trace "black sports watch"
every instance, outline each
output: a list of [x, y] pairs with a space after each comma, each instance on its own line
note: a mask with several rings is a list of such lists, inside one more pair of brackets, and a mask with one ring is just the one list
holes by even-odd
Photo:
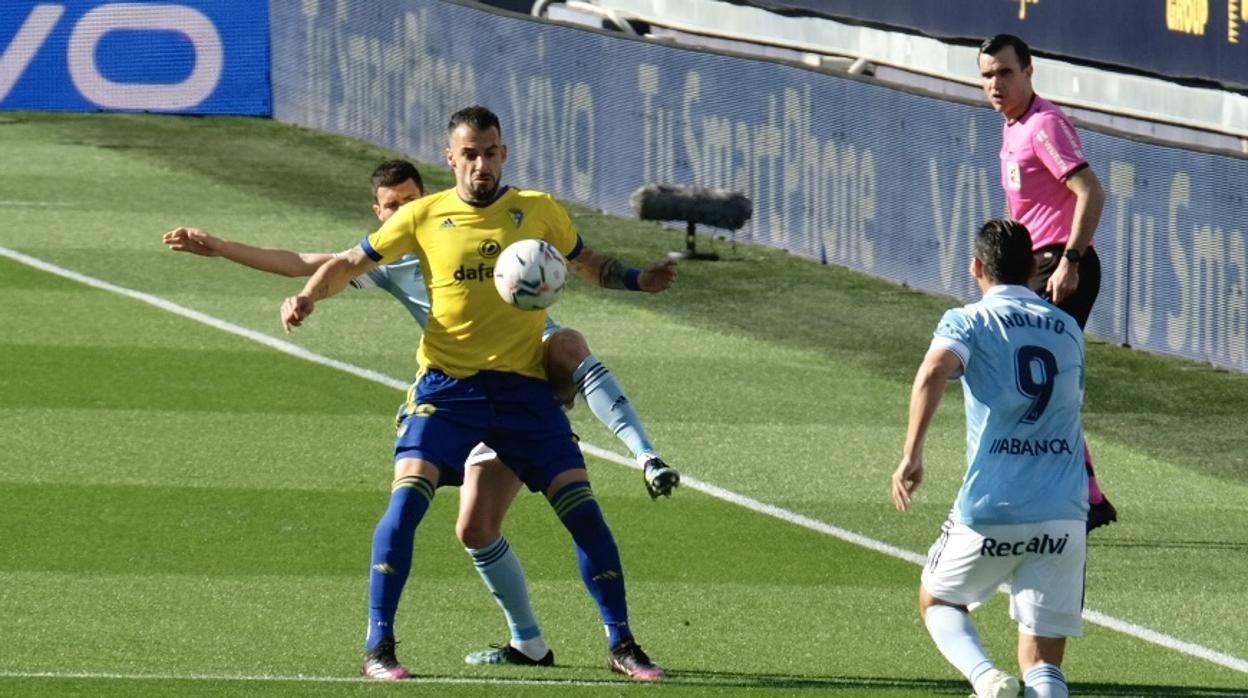
[[1078, 250], [1073, 248], [1067, 248], [1064, 252], [1063, 257], [1069, 262], [1076, 265], [1080, 263], [1083, 254]]

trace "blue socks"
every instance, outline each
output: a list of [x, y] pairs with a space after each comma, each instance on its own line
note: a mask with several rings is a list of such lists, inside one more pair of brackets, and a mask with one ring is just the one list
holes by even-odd
[[1064, 675], [1060, 668], [1054, 665], [1043, 662], [1034, 666], [1026, 672], [1024, 676], [1025, 689], [1024, 698], [1066, 698], [1070, 695]]
[[590, 354], [573, 372], [573, 379], [594, 415], [623, 442], [635, 458], [640, 459], [645, 454], [653, 454], [654, 450], [640, 419], [614, 376], [606, 366]]
[[926, 611], [924, 619], [928, 631], [940, 652], [954, 667], [974, 685], [977, 679], [995, 667], [984, 649], [979, 635], [967, 612], [950, 606], [936, 604], [929, 607]]
[[401, 594], [411, 569], [416, 528], [428, 509], [435, 491], [431, 481], [419, 476], [409, 476], [394, 480], [390, 504], [375, 529], [372, 551], [369, 592], [369, 621], [366, 650], [374, 649], [381, 641], [394, 639], [393, 626]]
[[540, 637], [541, 633], [530, 602], [525, 576], [519, 560], [505, 537], [501, 536], [493, 543], [480, 549], [467, 549], [479, 574], [498, 602], [506, 617], [509, 626], [511, 643], [518, 647], [525, 641]]
[[609, 647], [614, 647], [624, 640], [633, 639], [629, 626], [624, 580], [617, 546], [588, 483], [583, 481], [569, 484], [551, 496], [550, 501], [555, 512], [572, 536], [576, 547], [578, 563], [585, 586], [598, 605], [607, 635]]

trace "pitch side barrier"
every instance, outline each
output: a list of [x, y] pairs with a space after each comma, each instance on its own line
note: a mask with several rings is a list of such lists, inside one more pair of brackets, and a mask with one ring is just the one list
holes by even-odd
[[[975, 226], [1004, 210], [998, 159], [1001, 118], [986, 108], [942, 100], [793, 66], [674, 47], [447, 2], [399, 0], [382, 4], [276, 0], [272, 4], [274, 115], [281, 120], [369, 140], [431, 162], [443, 160], [446, 121], [453, 110], [482, 103], [499, 113], [511, 151], [506, 180], [628, 217], [629, 194], [645, 183], [691, 183], [743, 191], [754, 201], [754, 216], [737, 237], [960, 299], [976, 295], [966, 270]], [[1106, 209], [1096, 239], [1106, 279], [1088, 330], [1104, 339], [1248, 371], [1248, 239], [1244, 220], [1248, 160], [1173, 148], [1084, 130], [1086, 150], [1107, 191]]]
[[114, 2], [103, 0], [67, 0], [60, 2], [0, 1], [0, 110], [91, 111], [98, 110], [270, 115], [268, 4], [259, 0], [171, 0], [163, 2]]

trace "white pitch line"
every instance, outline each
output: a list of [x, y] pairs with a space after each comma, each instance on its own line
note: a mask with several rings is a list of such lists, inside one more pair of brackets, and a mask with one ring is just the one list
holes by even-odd
[[[177, 304], [150, 294], [123, 287], [69, 270], [0, 245], [0, 255], [31, 267], [81, 283], [143, 302], [175, 314], [251, 340], [292, 356], [335, 369], [396, 389], [406, 391], [410, 384], [377, 372], [315, 353], [293, 344]], [[899, 559], [921, 565], [926, 561], [924, 556], [812, 518], [783, 509], [682, 474], [682, 486], [762, 514], [811, 530]], [[1082, 617], [1087, 621], [1174, 651], [1248, 674], [1248, 660], [1230, 655], [1086, 608]], [[581, 441], [581, 451], [603, 459], [637, 469], [638, 465], [631, 459]]]
[[[362, 683], [374, 684], [378, 681], [360, 677], [301, 675], [273, 675], [269, 674], [245, 675], [190, 673], [129, 674], [116, 672], [92, 672], [0, 671], [0, 679], [20, 679], [43, 678], [49, 679], [175, 681], [265, 682], [312, 683]], [[605, 687], [630, 685], [623, 678], [619, 680], [539, 679], [517, 679], [513, 678], [416, 676], [401, 682], [405, 684], [526, 686], [581, 687]]]
[[[725, 489], [711, 483], [682, 474], [680, 487], [692, 489], [750, 510], [805, 528], [837, 538], [886, 555], [921, 565], [925, 563], [925, 556], [868, 537], [864, 535], [793, 512], [766, 503]], [[639, 470], [640, 466], [632, 459], [581, 441], [580, 445], [582, 452]]]
[[60, 202], [48, 201], [16, 200], [0, 200], [0, 207], [31, 207], [35, 208], [68, 207]]
[[309, 351], [291, 343], [197, 311], [153, 295], [120, 286], [55, 265], [5, 247], [0, 246], [0, 255], [34, 268], [84, 284], [91, 287], [127, 297], [226, 332], [238, 335], [276, 350], [314, 363], [333, 368], [364, 379], [400, 390], [406, 391], [410, 384], [369, 369], [363, 368]]

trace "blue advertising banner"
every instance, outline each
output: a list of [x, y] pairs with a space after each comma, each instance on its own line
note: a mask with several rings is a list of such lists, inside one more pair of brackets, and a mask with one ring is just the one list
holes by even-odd
[[[737, 237], [964, 300], [978, 294], [967, 273], [973, 231], [983, 220], [1003, 213], [1004, 199], [999, 178], [1000, 116], [988, 109], [900, 91], [873, 83], [770, 62], [675, 47], [443, 2], [408, 0], [379, 7], [286, 0], [274, 3], [274, 114], [278, 119], [370, 140], [429, 162], [442, 162], [449, 114], [467, 105], [482, 103], [499, 113], [510, 152], [504, 181], [630, 217], [629, 194], [649, 183], [692, 183], [741, 191], [754, 200], [754, 217]], [[1248, 160], [1181, 150], [1084, 130], [1085, 150], [1109, 197], [1096, 239], [1106, 276], [1088, 331], [1114, 341], [1248, 371], [1248, 241], [1242, 215], [1248, 190]]]
[[1170, 77], [1207, 80], [1238, 88], [1248, 87], [1248, 0], [960, 0], [956, 3], [918, 0], [724, 0], [786, 13], [800, 12], [915, 31], [938, 38], [981, 40], [997, 33], [1017, 34], [1040, 52], [1118, 66]]
[[0, 6], [0, 109], [62, 111], [103, 110], [270, 115], [268, 3], [254, 0], [180, 0], [168, 2], [110, 2], [103, 0], [66, 0], [59, 2], [8, 0]]

